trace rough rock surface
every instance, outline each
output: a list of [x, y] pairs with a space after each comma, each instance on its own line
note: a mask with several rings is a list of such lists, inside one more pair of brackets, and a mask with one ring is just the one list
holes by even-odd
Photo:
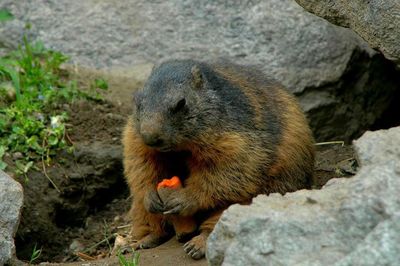
[[384, 0], [370, 1], [358, 0], [354, 1], [336, 0], [323, 1], [315, 0], [295, 0], [307, 10], [317, 15], [326, 19], [332, 23], [345, 27], [351, 28], [371, 45], [371, 47], [378, 49], [389, 59], [395, 61], [398, 66], [400, 66], [400, 44], [398, 40], [400, 39], [400, 2], [397, 0]]
[[15, 181], [9, 176], [4, 172], [0, 170], [0, 244], [0, 266], [11, 260], [15, 254], [15, 249], [13, 237], [15, 236], [19, 222], [21, 209], [23, 201], [23, 193], [21, 185]]
[[223, 57], [239, 63], [260, 65], [263, 70], [279, 80], [298, 96], [311, 121], [317, 140], [327, 140], [335, 138], [346, 140], [353, 138], [374, 123], [391, 101], [391, 94], [400, 84], [393, 66], [384, 60], [382, 56], [369, 49], [364, 41], [350, 30], [338, 27], [305, 11], [292, 0], [241, 1], [234, 5], [222, 0], [214, 1], [157, 1], [135, 0], [126, 1], [108, 0], [90, 0], [84, 1], [50, 0], [24, 1], [1, 0], [0, 7], [8, 9], [15, 15], [15, 19], [7, 22], [0, 27], [0, 43], [7, 46], [12, 46], [21, 41], [27, 22], [30, 26], [29, 35], [31, 39], [43, 41], [47, 46], [61, 51], [71, 56], [74, 64], [103, 68], [126, 67], [154, 63], [170, 58], [190, 57], [205, 60], [212, 60]]
[[354, 143], [362, 167], [357, 175], [349, 179], [332, 179], [320, 190], [307, 191], [303, 190], [284, 195], [276, 194], [258, 196], [250, 206], [233, 205], [225, 212], [208, 240], [207, 257], [210, 265], [397, 265], [400, 260], [400, 196], [400, 127], [367, 133]]

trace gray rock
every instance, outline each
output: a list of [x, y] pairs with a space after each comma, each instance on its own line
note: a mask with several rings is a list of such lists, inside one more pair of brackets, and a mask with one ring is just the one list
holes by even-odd
[[14, 180], [4, 172], [0, 170], [0, 244], [0, 266], [10, 261], [15, 255], [14, 237], [19, 223], [21, 209], [23, 202], [23, 194], [22, 187], [19, 183]]
[[368, 1], [358, 0], [354, 1], [331, 0], [327, 1], [311, 0], [295, 0], [307, 10], [337, 25], [350, 28], [353, 30], [369, 43], [372, 47], [378, 49], [389, 59], [395, 61], [400, 67], [400, 44], [398, 40], [400, 39], [400, 2], [397, 0], [388, 0]]
[[357, 175], [349, 179], [332, 179], [320, 190], [303, 190], [287, 194], [283, 196], [279, 194], [263, 195], [256, 197], [250, 206], [233, 205], [225, 212], [208, 240], [207, 253], [208, 262], [212, 265], [397, 265], [400, 260], [400, 202], [399, 196], [400, 184], [400, 127], [367, 133], [354, 143], [362, 166]]
[[360, 165], [368, 165], [373, 164], [384, 163], [388, 162], [393, 163], [400, 162], [400, 150], [399, 139], [400, 137], [398, 131], [400, 130], [397, 128], [393, 128], [389, 130], [383, 130], [371, 132], [367, 132], [362, 136], [364, 137], [354, 141], [354, 145], [356, 152], [358, 156], [358, 160]]
[[17, 19], [6, 23], [0, 30], [3, 39], [15, 42], [22, 38], [25, 25], [28, 21], [32, 28], [30, 32], [32, 38], [41, 40], [50, 47], [64, 52], [72, 56], [74, 62], [95, 67], [126, 66], [150, 61], [154, 63], [167, 58], [196, 57], [209, 60], [216, 57], [229, 57], [243, 63], [260, 64], [268, 72], [282, 80], [295, 91], [302, 91], [305, 87], [318, 85], [337, 80], [343, 73], [355, 47], [364, 45], [350, 31], [333, 26], [321, 19], [309, 14], [296, 4], [288, 0], [256, 1], [252, 3], [242, 2], [235, 6], [230, 5], [225, 1], [155, 1], [151, 2], [142, 0], [130, 1], [85, 1], [73, 2], [69, 1], [41, 0], [35, 2], [4, 0], [0, 8], [9, 8]]
[[195, 58], [205, 60], [215, 60], [219, 58], [228, 58], [236, 63], [258, 65], [267, 73], [281, 82], [297, 95], [311, 122], [312, 127], [318, 140], [338, 139], [351, 140], [377, 121], [383, 112], [391, 103], [393, 91], [399, 87], [399, 75], [392, 66], [350, 30], [335, 26], [307, 12], [292, 0], [240, 1], [233, 5], [224, 0], [212, 1], [157, 1], [135, 0], [126, 1], [108, 0], [90, 0], [84, 1], [50, 0], [24, 1], [2, 0], [0, 7], [8, 9], [15, 15], [15, 19], [0, 26], [0, 43], [7, 43], [11, 46], [21, 41], [27, 22], [30, 26], [29, 35], [31, 39], [43, 41], [48, 47], [64, 52], [72, 57], [71, 63], [92, 67], [106, 68], [125, 67], [130, 69], [135, 66], [157, 62], [171, 58]]

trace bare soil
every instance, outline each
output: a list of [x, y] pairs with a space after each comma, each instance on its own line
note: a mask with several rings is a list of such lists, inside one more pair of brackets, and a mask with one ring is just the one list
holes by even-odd
[[[129, 223], [125, 217], [130, 202], [128, 190], [123, 177], [120, 137], [124, 122], [130, 108], [126, 98], [134, 88], [128, 83], [122, 83], [109, 77], [111, 86], [110, 93], [114, 99], [102, 103], [80, 102], [62, 107], [70, 113], [69, 137], [76, 147], [72, 154], [62, 153], [55, 158], [52, 166], [46, 168], [46, 175], [41, 168], [30, 173], [28, 182], [18, 179], [24, 187], [24, 205], [20, 224], [16, 237], [17, 257], [22, 261], [29, 261], [34, 245], [42, 250], [41, 256], [36, 262], [51, 262], [46, 265], [82, 265], [81, 261], [90, 261], [91, 265], [119, 265], [116, 256], [110, 256], [116, 234], [125, 235], [129, 230]], [[317, 146], [316, 176], [319, 181], [315, 188], [319, 188], [332, 178], [350, 177], [356, 173], [357, 166], [352, 147], [339, 145]], [[155, 249], [140, 251], [140, 265], [206, 265], [206, 260], [194, 261], [186, 256], [181, 245], [174, 238]], [[58, 190], [50, 183], [49, 178], [56, 184]], [[115, 100], [118, 96], [120, 91], [120, 100]]]

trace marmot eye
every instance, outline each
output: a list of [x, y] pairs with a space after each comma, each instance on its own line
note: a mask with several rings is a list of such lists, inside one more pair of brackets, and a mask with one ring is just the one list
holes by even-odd
[[186, 101], [184, 97], [183, 99], [179, 100], [177, 104], [176, 103], [175, 107], [173, 107], [171, 111], [174, 113], [176, 113], [184, 108], [186, 104]]

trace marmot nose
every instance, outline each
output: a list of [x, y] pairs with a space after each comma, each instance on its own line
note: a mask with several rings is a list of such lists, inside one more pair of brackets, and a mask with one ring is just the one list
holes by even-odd
[[145, 144], [152, 147], [158, 147], [162, 146], [164, 142], [161, 137], [157, 134], [150, 134], [144, 133], [146, 134], [142, 134], [142, 137]]

